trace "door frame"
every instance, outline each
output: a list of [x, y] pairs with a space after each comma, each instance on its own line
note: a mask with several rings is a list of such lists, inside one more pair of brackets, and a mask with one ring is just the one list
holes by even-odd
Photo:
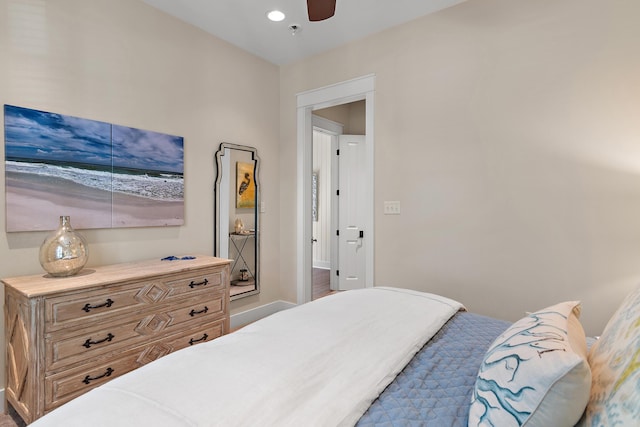
[[365, 287], [373, 287], [374, 279], [374, 119], [375, 74], [371, 74], [339, 83], [307, 91], [297, 94], [297, 222], [298, 226], [296, 240], [297, 258], [296, 262], [297, 294], [297, 303], [302, 304], [312, 300], [312, 234], [311, 195], [313, 110], [331, 107], [365, 99], [365, 139], [367, 147], [366, 156], [366, 176], [369, 183], [366, 192], [366, 203], [364, 207], [367, 211], [364, 228], [367, 241], [366, 250], [366, 278]]

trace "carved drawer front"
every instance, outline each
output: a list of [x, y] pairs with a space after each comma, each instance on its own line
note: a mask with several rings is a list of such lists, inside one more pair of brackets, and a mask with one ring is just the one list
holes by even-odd
[[47, 298], [46, 305], [47, 330], [54, 330], [79, 324], [83, 324], [91, 319], [103, 319], [108, 317], [121, 316], [125, 312], [139, 311], [145, 307], [174, 301], [176, 299], [219, 291], [224, 291], [224, 285], [221, 268], [217, 268], [195, 273], [170, 275], [154, 280], [149, 280], [121, 285], [114, 285], [104, 288], [51, 298]]
[[[206, 299], [202, 298], [190, 299], [184, 304], [182, 304], [178, 307], [172, 307], [164, 314], [171, 319], [171, 326], [174, 327], [186, 322], [196, 322], [209, 321], [223, 317], [226, 310], [225, 295], [218, 293]], [[149, 321], [149, 327], [157, 322], [161, 316], [155, 315], [146, 317]]]
[[197, 328], [190, 329], [188, 334], [182, 336], [169, 339], [164, 341], [173, 347], [174, 351], [194, 345], [212, 340], [223, 335], [224, 331], [224, 320], [220, 320]]
[[194, 328], [186, 335], [184, 331], [161, 340], [122, 353], [121, 357], [107, 362], [98, 362], [45, 377], [46, 397], [45, 410], [48, 411], [86, 392], [95, 387], [177, 350], [217, 338], [223, 334], [223, 321], [221, 320]]
[[115, 325], [108, 327], [97, 325], [76, 336], [67, 336], [58, 339], [54, 338], [50, 339], [46, 339], [46, 370], [52, 370], [59, 369], [78, 362], [85, 361], [91, 358], [109, 353], [125, 347], [134, 345], [134, 339], [141, 336], [135, 332], [135, 326], [140, 322], [141, 316], [127, 323]]
[[197, 295], [203, 292], [219, 291], [223, 291], [225, 287], [222, 270], [221, 268], [217, 268], [206, 271], [200, 272], [197, 275], [192, 272], [186, 275], [171, 277], [167, 277], [163, 283], [164, 287], [168, 290], [168, 297], [173, 298], [183, 296]]
[[140, 300], [137, 296], [140, 291], [140, 284], [134, 284], [127, 286], [120, 286], [72, 294], [46, 299], [45, 305], [47, 324], [47, 330], [59, 329], [64, 326], [68, 327], [74, 323], [86, 323], [95, 319], [109, 317], [120, 313], [124, 310], [144, 306], [146, 302]]
[[144, 312], [131, 315], [121, 321], [112, 321], [108, 323], [93, 323], [75, 332], [68, 332], [64, 330], [55, 331], [46, 339], [47, 369], [51, 370], [58, 369], [100, 355], [104, 355], [111, 352], [172, 333], [182, 329], [185, 322], [191, 322], [195, 326], [204, 322], [215, 320], [224, 314], [224, 295], [218, 293], [211, 299], [191, 298], [173, 306], [165, 312]]
[[114, 378], [135, 369], [141, 365], [136, 364], [136, 360], [139, 355], [137, 352], [115, 360], [91, 366], [86, 365], [79, 369], [72, 371], [64, 371], [58, 374], [51, 376], [45, 378], [46, 395], [45, 410], [50, 410], [80, 395], [101, 384], [105, 383]]

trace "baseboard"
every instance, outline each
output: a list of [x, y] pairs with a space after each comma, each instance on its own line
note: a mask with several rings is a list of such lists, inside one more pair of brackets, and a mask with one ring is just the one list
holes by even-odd
[[242, 312], [234, 314], [230, 316], [230, 329], [233, 330], [251, 323], [270, 315], [296, 306], [297, 304], [280, 300]]
[[328, 261], [314, 261], [313, 264], [313, 268], [323, 269], [327, 270], [331, 269], [331, 263]]
[[8, 408], [6, 406], [5, 393], [5, 389], [3, 388], [1, 389], [0, 390], [0, 400], [2, 408], [2, 413], [6, 413]]

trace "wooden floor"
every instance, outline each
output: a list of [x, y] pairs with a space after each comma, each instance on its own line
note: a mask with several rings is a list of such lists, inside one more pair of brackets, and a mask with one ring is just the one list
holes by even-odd
[[0, 413], [0, 427], [24, 427], [27, 425], [13, 409], [13, 408], [9, 406], [9, 410], [7, 414]]
[[313, 282], [313, 288], [312, 299], [314, 300], [328, 295], [334, 292], [330, 288], [330, 276], [331, 270], [325, 269], [313, 268], [313, 274], [312, 278]]

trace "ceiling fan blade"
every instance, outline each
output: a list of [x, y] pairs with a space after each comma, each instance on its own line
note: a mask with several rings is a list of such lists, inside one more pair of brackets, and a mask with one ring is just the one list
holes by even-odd
[[336, 0], [307, 0], [308, 15], [310, 21], [321, 21], [329, 18], [333, 16], [335, 12]]

